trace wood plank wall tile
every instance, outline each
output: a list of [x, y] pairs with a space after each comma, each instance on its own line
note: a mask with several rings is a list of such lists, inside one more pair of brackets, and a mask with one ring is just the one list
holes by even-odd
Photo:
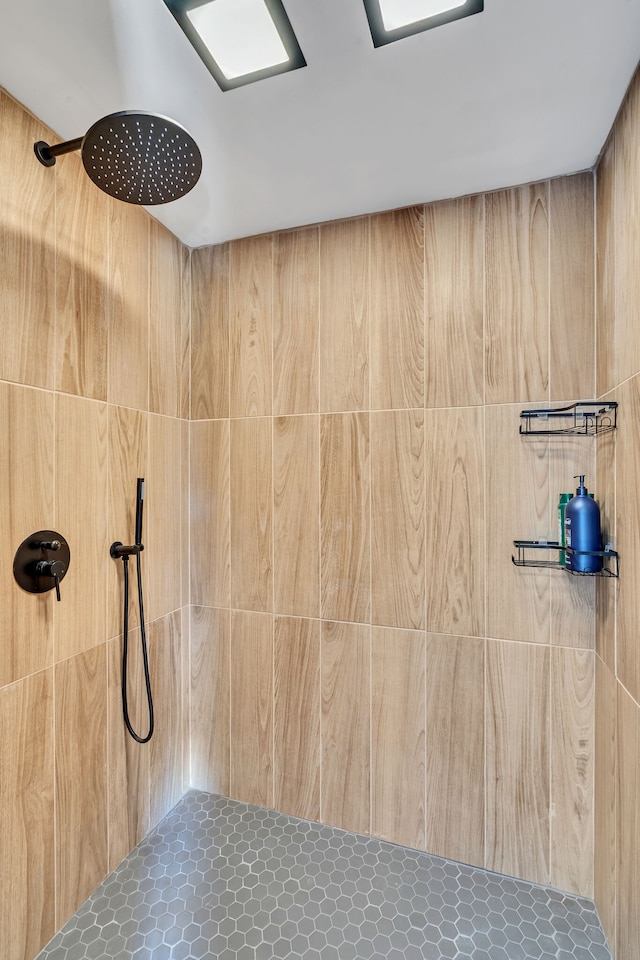
[[273, 237], [268, 235], [233, 242], [230, 246], [229, 268], [230, 326], [231, 365], [230, 370], [230, 413], [231, 417], [270, 416], [272, 412], [272, 358], [273, 264]]
[[369, 405], [370, 278], [369, 269], [370, 225], [369, 218], [321, 224], [320, 235], [320, 412], [355, 411], [367, 409]]
[[322, 415], [320, 424], [321, 444], [321, 477], [320, 500], [321, 530], [321, 594], [322, 618], [329, 619], [368, 622], [370, 615], [370, 487], [369, 420], [368, 414], [352, 414]]
[[484, 261], [484, 195], [479, 195], [425, 206], [425, 293], [426, 407], [465, 406], [484, 403], [484, 362], [483, 339], [484, 313], [483, 293]]
[[229, 365], [230, 361], [229, 320], [229, 245], [223, 245], [192, 250], [191, 258], [191, 420], [223, 418], [229, 416]]
[[617, 549], [623, 559], [623, 568], [618, 587], [617, 618], [617, 677], [637, 702], [640, 701], [640, 651], [638, 643], [638, 622], [640, 615], [640, 596], [636, 585], [640, 582], [640, 554], [637, 541], [637, 532], [640, 527], [640, 504], [637, 490], [640, 465], [640, 445], [638, 441], [640, 426], [640, 375], [636, 375], [616, 391], [622, 414], [617, 432], [616, 479], [616, 513]]
[[631, 86], [621, 109], [616, 126], [616, 141], [614, 161], [615, 175], [614, 222], [615, 236], [615, 364], [614, 385], [619, 383], [636, 374], [640, 368], [640, 337], [637, 320], [637, 305], [640, 299], [640, 234], [638, 230], [637, 212], [640, 207], [640, 185], [638, 181], [638, 156], [640, 152], [640, 84], [636, 81]]
[[[596, 578], [567, 575], [552, 573], [550, 580], [551, 614], [551, 641], [553, 645], [595, 649], [595, 594]], [[558, 502], [560, 492], [570, 492], [574, 494], [580, 481], [575, 477], [584, 474], [587, 487], [601, 504], [602, 492], [597, 484], [596, 465], [596, 444], [591, 438], [563, 436], [549, 438], [549, 518], [548, 525], [550, 539], [558, 540]], [[572, 401], [560, 401], [560, 405], [566, 405]]]
[[320, 611], [319, 592], [319, 418], [315, 416], [274, 417], [273, 432], [274, 487], [273, 491], [274, 589], [274, 609], [277, 613], [300, 616], [317, 617]]
[[55, 135], [30, 115], [5, 92], [0, 90], [0, 130], [10, 131], [10, 135], [3, 135], [0, 153], [0, 204], [3, 232], [0, 262], [0, 300], [3, 316], [11, 320], [0, 324], [0, 379], [14, 381], [51, 389], [54, 385], [55, 251], [56, 222], [55, 217], [55, 173], [33, 160], [33, 143], [39, 140], [51, 142]]
[[485, 666], [484, 639], [426, 634], [426, 847], [431, 853], [484, 867], [484, 678]]
[[190, 520], [190, 472], [189, 468], [190, 448], [190, 426], [188, 421], [182, 420], [179, 425], [180, 430], [181, 460], [180, 483], [180, 518], [179, 522], [180, 534], [180, 604], [184, 609], [190, 602], [190, 538], [189, 534]]
[[313, 227], [308, 229], [278, 234], [274, 237], [273, 392], [273, 412], [276, 416], [317, 413], [319, 409], [319, 355], [318, 351], [319, 325], [319, 228]]
[[171, 417], [181, 416], [183, 359], [182, 298], [182, 246], [179, 240], [157, 221], [150, 218], [150, 244], [149, 267], [150, 302], [152, 309], [149, 331], [149, 411]]
[[[604, 544], [611, 542], [616, 548], [616, 432], [612, 431], [603, 434], [598, 438], [596, 450], [596, 490], [601, 512], [601, 521]], [[616, 664], [615, 658], [616, 634], [616, 611], [619, 581], [599, 577], [596, 581], [596, 607], [595, 640], [597, 653], [615, 676]]]
[[617, 826], [618, 848], [617, 879], [617, 956], [623, 960], [640, 955], [640, 899], [637, 894], [640, 887], [640, 808], [638, 801], [640, 790], [640, 707], [618, 683], [617, 711], [618, 725], [618, 788]]
[[398, 409], [424, 406], [424, 207], [412, 207], [381, 214], [371, 217], [370, 239], [371, 247], [371, 298], [370, 321], [371, 353], [371, 409]]
[[616, 136], [614, 128], [596, 170], [596, 394], [599, 398], [618, 383], [616, 375], [616, 312], [615, 248], [616, 240], [615, 194], [615, 150]]
[[422, 410], [374, 412], [370, 415], [371, 443], [371, 523], [372, 527], [371, 584], [372, 622], [396, 627], [423, 628], [425, 621], [425, 451], [424, 414]]
[[4, 588], [0, 605], [0, 687], [51, 665], [53, 661], [53, 606], [56, 598], [50, 593], [35, 595], [24, 592], [13, 579], [13, 554], [22, 541], [33, 532], [43, 529], [50, 529], [53, 522], [54, 412], [51, 394], [0, 381], [0, 433], [3, 439], [4, 454], [0, 459], [0, 487], [3, 492], [4, 507], [0, 512], [0, 538], [7, 548], [0, 557], [0, 575]]
[[425, 848], [425, 636], [423, 632], [398, 630], [373, 626], [371, 675], [372, 691], [372, 745], [371, 768], [372, 794], [371, 835], [420, 849]]
[[[149, 659], [154, 702], [155, 726], [150, 746], [149, 770], [150, 782], [150, 815], [152, 824], [157, 823], [178, 801], [183, 794], [182, 771], [183, 729], [186, 715], [182, 702], [182, 655], [181, 612], [178, 610], [149, 624], [148, 629]], [[138, 697], [143, 698], [145, 693], [139, 688]], [[149, 727], [143, 727], [145, 736]]]
[[549, 184], [544, 182], [492, 193], [486, 195], [486, 276], [485, 299], [486, 321], [486, 403], [539, 401], [548, 396], [549, 382]]
[[612, 952], [616, 957], [616, 895], [617, 861], [616, 813], [617, 797], [617, 696], [615, 674], [596, 656], [595, 715], [595, 765], [594, 830], [594, 900]]
[[107, 404], [58, 394], [56, 401], [55, 459], [56, 528], [68, 541], [70, 552], [69, 569], [60, 586], [63, 602], [55, 604], [55, 660], [62, 660], [104, 641], [106, 634], [106, 585], [110, 560], [107, 521], [108, 495], [108, 421]]
[[593, 898], [594, 872], [593, 821], [595, 655], [591, 650], [556, 649], [551, 650], [551, 809], [554, 814], [550, 821], [551, 883], [555, 888], [572, 891], [586, 897]]
[[230, 796], [246, 802], [268, 807], [273, 805], [273, 619], [271, 615], [233, 610], [231, 614], [230, 677], [230, 721], [231, 741], [230, 764]]
[[370, 833], [370, 660], [371, 650], [370, 627], [365, 625], [323, 621], [321, 637], [321, 712], [322, 778], [321, 821], [362, 834]]
[[485, 622], [485, 533], [484, 410], [478, 407], [427, 410], [425, 420], [426, 442], [426, 540], [429, 563], [426, 572], [426, 625], [430, 631], [468, 636], [484, 636]]
[[150, 218], [138, 216], [139, 212], [114, 199], [110, 203], [109, 238], [109, 276], [107, 398], [109, 402], [144, 410], [148, 409], [149, 298], [149, 250]]
[[[151, 827], [149, 765], [150, 745], [137, 743], [128, 733], [124, 722], [121, 685], [122, 677], [122, 638], [115, 638], [107, 643], [108, 697], [107, 753], [109, 826], [108, 833], [108, 868], [111, 872], [143, 838]], [[137, 626], [131, 630], [129, 636], [127, 673], [128, 709], [133, 728], [144, 737], [148, 729], [148, 714], [142, 662], [140, 630]]]
[[488, 640], [487, 647], [486, 732], [486, 868], [541, 883], [549, 883], [549, 773], [550, 649], [546, 647]]
[[193, 788], [229, 796], [230, 749], [230, 611], [194, 606], [191, 610], [191, 784]]
[[[137, 477], [147, 477], [148, 443], [148, 414], [123, 407], [108, 405], [108, 462], [109, 466], [108, 515], [108, 544], [118, 541], [132, 544], [135, 534]], [[121, 633], [123, 626], [122, 608], [123, 602], [123, 565], [112, 561], [108, 567], [107, 636], [114, 637]], [[139, 624], [138, 602], [131, 602], [129, 610], [129, 623], [132, 628]], [[148, 575], [147, 564], [142, 562], [144, 596], [148, 598]], [[149, 519], [143, 513], [144, 527]]]
[[229, 422], [220, 421], [191, 422], [190, 429], [190, 510], [189, 514], [191, 602], [196, 605], [228, 607], [230, 603], [230, 481]]
[[2, 839], [3, 868], [0, 872], [0, 938], [4, 960], [31, 960], [55, 933], [54, 815], [53, 671], [49, 669], [33, 675], [20, 682], [0, 689], [0, 736], [3, 746], [0, 756], [0, 828]]
[[272, 553], [273, 549], [272, 444], [272, 423], [270, 418], [254, 418], [232, 421], [230, 446], [231, 460], [230, 500], [231, 510], [231, 601], [233, 607], [248, 610], [271, 611], [273, 603], [273, 588]]
[[107, 751], [107, 684], [106, 643], [55, 665], [56, 821], [56, 928], [61, 927], [105, 877], [108, 870], [107, 832], [108, 828]]
[[274, 617], [274, 731], [274, 804], [277, 810], [310, 820], [318, 820], [320, 816], [320, 621], [288, 617]]
[[107, 316], [109, 273], [108, 249], [109, 203], [105, 193], [97, 192], [86, 174], [78, 157], [68, 157], [70, 162], [56, 166], [56, 388], [61, 391], [101, 400], [107, 400]]
[[182, 247], [180, 252], [181, 260], [181, 339], [180, 343], [181, 357], [181, 363], [180, 380], [181, 384], [180, 411], [178, 415], [186, 421], [190, 420], [191, 398], [191, 319], [192, 286], [191, 251], [186, 247]]
[[552, 401], [560, 401], [567, 397], [574, 398], [591, 397], [595, 388], [595, 346], [594, 205], [594, 174], [589, 172], [552, 179], [550, 185], [550, 394]]
[[485, 410], [486, 448], [486, 465], [487, 635], [491, 637], [545, 643], [550, 642], [550, 587], [548, 570], [517, 568], [511, 563], [514, 539], [534, 540], [544, 537], [551, 539], [549, 527], [549, 470], [548, 443], [546, 439], [518, 437], [520, 405], [487, 406]]
[[182, 448], [181, 425], [178, 420], [150, 414], [148, 427], [149, 443], [149, 457], [146, 481], [143, 520], [143, 541], [147, 545], [141, 561], [147, 570], [149, 589], [145, 614], [149, 620], [154, 620], [179, 608], [181, 604], [181, 533], [182, 471], [181, 458]]

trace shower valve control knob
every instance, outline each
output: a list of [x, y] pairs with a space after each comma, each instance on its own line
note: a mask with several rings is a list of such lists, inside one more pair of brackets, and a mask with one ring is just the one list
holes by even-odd
[[68, 572], [70, 561], [69, 545], [63, 536], [53, 530], [41, 530], [26, 538], [19, 546], [14, 558], [13, 569], [15, 580], [22, 589], [30, 593], [42, 594], [55, 589], [57, 601], [61, 601], [60, 584]]
[[52, 561], [39, 561], [36, 566], [36, 572], [38, 576], [44, 577], [48, 577], [54, 580], [57, 600], [61, 601], [59, 582], [66, 572], [65, 564], [58, 560]]

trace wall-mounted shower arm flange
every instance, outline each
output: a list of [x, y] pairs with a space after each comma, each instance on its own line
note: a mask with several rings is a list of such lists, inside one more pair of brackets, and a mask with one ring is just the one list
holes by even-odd
[[48, 167], [55, 165], [57, 156], [72, 152], [81, 148], [84, 138], [81, 137], [54, 145], [49, 145], [43, 141], [39, 141], [34, 144], [34, 151], [39, 161], [44, 165]]

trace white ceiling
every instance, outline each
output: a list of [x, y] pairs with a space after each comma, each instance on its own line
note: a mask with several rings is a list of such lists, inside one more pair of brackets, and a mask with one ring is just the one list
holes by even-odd
[[485, 0], [485, 12], [374, 50], [361, 0], [283, 0], [308, 65], [302, 69], [222, 93], [161, 0], [3, 0], [0, 45], [0, 84], [65, 139], [82, 136], [94, 121], [111, 112], [126, 109], [151, 110], [178, 120], [193, 134], [203, 154], [203, 174], [196, 188], [185, 198], [150, 211], [187, 244], [194, 247], [278, 229], [451, 197], [591, 168], [599, 154], [640, 55], [640, 0]]

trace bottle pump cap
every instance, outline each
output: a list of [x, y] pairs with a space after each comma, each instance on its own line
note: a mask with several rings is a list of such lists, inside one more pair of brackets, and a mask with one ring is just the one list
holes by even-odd
[[579, 478], [580, 484], [576, 492], [576, 495], [581, 495], [586, 496], [587, 492], [586, 488], [584, 484], [584, 479], [585, 475], [575, 475], [574, 478]]

